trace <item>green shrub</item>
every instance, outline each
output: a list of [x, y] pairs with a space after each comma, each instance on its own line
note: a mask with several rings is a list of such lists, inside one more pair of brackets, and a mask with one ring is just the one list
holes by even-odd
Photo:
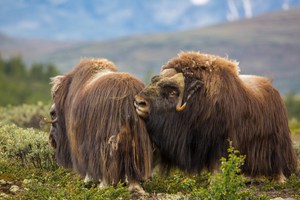
[[210, 183], [207, 189], [201, 188], [197, 189], [192, 192], [192, 196], [196, 198], [213, 199], [229, 199], [233, 200], [238, 199], [245, 199], [254, 198], [250, 191], [245, 190], [246, 187], [245, 182], [245, 178], [241, 174], [241, 170], [240, 168], [243, 164], [245, 159], [245, 155], [239, 155], [239, 151], [234, 149], [232, 146], [232, 142], [230, 142], [230, 146], [228, 149], [228, 158], [221, 158], [220, 160], [221, 162], [220, 171], [214, 175], [209, 175], [209, 179]]
[[196, 175], [190, 175], [178, 170], [172, 170], [168, 176], [162, 175], [155, 173], [151, 178], [151, 179], [143, 184], [143, 188], [149, 193], [163, 193], [174, 194], [179, 193], [188, 195], [193, 190], [196, 188], [204, 186], [208, 185], [207, 184], [207, 173], [203, 172], [202, 176]]
[[295, 145], [294, 143], [294, 148], [295, 150], [299, 160], [300, 160], [300, 143], [296, 143]]
[[57, 168], [56, 162], [54, 158], [54, 152], [48, 143], [48, 133], [32, 129], [23, 129], [12, 124], [8, 125], [0, 125], [0, 151], [1, 149], [0, 155], [7, 158], [11, 158], [19, 160], [23, 166], [29, 165], [30, 164], [37, 168], [52, 169]]
[[25, 104], [17, 106], [12, 106], [0, 107], [0, 125], [2, 125], [11, 123], [15, 124], [20, 127], [26, 128], [30, 128], [41, 129], [45, 131], [49, 131], [49, 124], [45, 124], [44, 118], [49, 118], [49, 116], [50, 104], [44, 104], [43, 102], [39, 102], [36, 104]]
[[291, 93], [287, 94], [284, 100], [287, 110], [288, 114], [290, 119], [295, 119], [300, 120], [300, 101], [299, 94], [293, 93], [295, 92], [289, 92]]

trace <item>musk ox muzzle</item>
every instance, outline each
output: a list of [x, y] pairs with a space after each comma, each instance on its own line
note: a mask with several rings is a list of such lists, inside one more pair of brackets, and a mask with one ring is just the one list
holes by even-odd
[[149, 114], [149, 103], [142, 97], [138, 95], [136, 95], [135, 98], [134, 104], [136, 111], [140, 117], [145, 118], [143, 119], [147, 119]]

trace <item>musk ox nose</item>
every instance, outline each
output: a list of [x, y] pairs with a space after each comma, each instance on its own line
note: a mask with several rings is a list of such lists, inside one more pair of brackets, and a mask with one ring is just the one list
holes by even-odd
[[134, 105], [139, 116], [141, 116], [143, 118], [147, 118], [149, 114], [149, 105], [147, 101], [143, 98], [138, 95], [136, 95], [135, 98]]
[[143, 107], [147, 106], [147, 102], [146, 102], [144, 98], [143, 100], [143, 98], [139, 96], [135, 96], [135, 105], [138, 107]]

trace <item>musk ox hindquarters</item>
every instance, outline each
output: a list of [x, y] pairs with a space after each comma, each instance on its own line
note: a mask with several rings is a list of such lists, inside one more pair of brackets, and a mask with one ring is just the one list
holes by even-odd
[[57, 132], [51, 131], [49, 139], [52, 146], [56, 148], [56, 157], [59, 163], [64, 166], [65, 155], [70, 157], [70, 163], [71, 167], [82, 176], [87, 176], [94, 182], [101, 181], [101, 185], [114, 185], [121, 181], [128, 181], [131, 187], [135, 187], [138, 182], [146, 180], [151, 174], [152, 166], [152, 146], [143, 120], [141, 120], [136, 112], [133, 103], [135, 95], [143, 89], [144, 85], [140, 80], [127, 73], [116, 72], [115, 66], [109, 61], [102, 59], [85, 59], [76, 67], [64, 76], [59, 76], [53, 79], [52, 91], [55, 111], [55, 115], [52, 126], [61, 127]]
[[90, 79], [95, 76], [100, 74], [104, 74], [110, 72], [115, 72], [116, 68], [114, 64], [104, 59], [83, 59], [78, 66], [65, 75], [62, 75], [54, 77], [51, 82], [52, 86], [51, 91], [53, 100], [53, 104], [50, 109], [51, 123], [52, 123], [49, 136], [49, 144], [55, 148], [55, 156], [57, 161], [59, 165], [69, 168], [73, 168], [72, 158], [71, 160], [70, 144], [67, 133], [68, 124], [70, 113], [70, 109], [69, 105], [71, 105], [73, 97], [76, 96], [77, 92], [80, 92], [80, 87]]
[[163, 164], [168, 168], [174, 166], [178, 167], [189, 172], [200, 172], [204, 167], [213, 172], [219, 165], [219, 159], [227, 154], [228, 138], [233, 142], [233, 146], [246, 156], [245, 163], [242, 168], [243, 173], [253, 177], [262, 175], [272, 177], [279, 181], [284, 181], [284, 175], [289, 175], [296, 170], [297, 160], [290, 136], [287, 113], [279, 93], [272, 86], [270, 81], [264, 77], [240, 75], [237, 64], [229, 60], [212, 55], [202, 54], [194, 52], [184, 52], [164, 65], [160, 74], [152, 78], [151, 83], [136, 96], [135, 103], [137, 113], [145, 119], [150, 137], [160, 151]]

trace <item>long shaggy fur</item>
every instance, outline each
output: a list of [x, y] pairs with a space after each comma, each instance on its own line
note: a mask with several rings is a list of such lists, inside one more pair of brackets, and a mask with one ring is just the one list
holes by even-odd
[[[152, 167], [152, 146], [144, 123], [138, 116], [133, 106], [134, 96], [143, 89], [144, 85], [140, 80], [127, 73], [116, 72], [116, 67], [109, 61], [102, 59], [85, 59], [80, 62], [80, 64], [64, 76], [59, 76], [53, 79], [52, 94], [57, 113], [58, 123], [62, 128], [59, 134], [63, 135], [62, 140], [57, 141], [57, 159], [63, 165], [71, 165], [73, 169], [83, 176], [87, 175], [95, 182], [101, 180], [108, 184], [116, 184], [120, 181], [142, 181], [146, 179], [150, 176]], [[65, 155], [69, 155], [70, 160], [64, 161]], [[72, 162], [65, 164], [65, 162]]]
[[236, 62], [215, 56], [193, 52], [184, 52], [167, 63], [162, 70], [174, 68], [178, 73], [183, 73], [185, 80], [184, 101], [188, 102], [185, 110], [178, 112], [173, 108], [166, 109], [170, 104], [158, 100], [153, 91], [153, 87], [161, 93], [165, 87], [157, 86], [152, 83], [139, 94], [150, 104], [150, 114], [147, 124], [148, 130], [151, 138], [161, 152], [162, 160], [167, 168], [177, 166], [189, 172], [199, 172], [204, 168], [214, 171], [219, 165], [219, 159], [227, 154], [228, 139], [232, 140], [234, 145], [246, 158], [242, 171], [247, 175], [254, 177], [259, 175], [276, 176], [282, 174], [289, 175], [296, 170], [297, 158], [291, 142], [287, 113], [278, 91], [273, 87], [268, 79], [256, 76], [247, 76], [239, 75], [239, 69]]

